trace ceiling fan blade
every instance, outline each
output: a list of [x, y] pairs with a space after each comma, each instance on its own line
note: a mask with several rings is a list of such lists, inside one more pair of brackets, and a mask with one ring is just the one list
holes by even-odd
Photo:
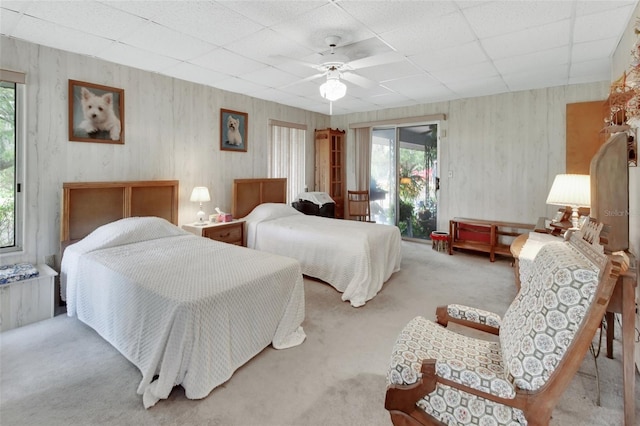
[[319, 73], [293, 82], [280, 87], [280, 89], [282, 89], [290, 87], [301, 83], [310, 81], [321, 77], [327, 74], [325, 73]]
[[378, 85], [378, 83], [374, 81], [351, 72], [342, 72], [341, 78], [352, 83], [365, 88], [370, 88], [374, 87]]
[[351, 61], [347, 65], [350, 69], [354, 70], [397, 62], [404, 60], [404, 56], [394, 51], [385, 53]]
[[292, 62], [305, 66], [316, 69], [318, 69], [318, 64], [316, 64], [309, 62], [281, 55], [274, 55], [269, 57], [272, 58], [281, 62]]

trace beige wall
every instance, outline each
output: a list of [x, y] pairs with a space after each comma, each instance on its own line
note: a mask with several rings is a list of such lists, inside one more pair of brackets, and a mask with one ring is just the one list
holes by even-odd
[[[438, 230], [447, 231], [449, 218], [457, 217], [469, 217], [529, 223], [535, 223], [540, 216], [550, 216], [557, 207], [547, 206], [545, 202], [555, 175], [565, 172], [566, 104], [570, 103], [605, 99], [608, 92], [608, 82], [592, 84], [575, 85], [489, 96], [432, 104], [332, 117], [331, 126], [347, 130], [349, 123], [361, 123], [441, 113], [448, 117], [442, 124], [446, 135], [440, 140], [440, 166], [441, 188], [439, 196]], [[353, 135], [351, 130], [348, 134], [348, 187], [355, 188]], [[448, 179], [449, 170], [454, 175]]]

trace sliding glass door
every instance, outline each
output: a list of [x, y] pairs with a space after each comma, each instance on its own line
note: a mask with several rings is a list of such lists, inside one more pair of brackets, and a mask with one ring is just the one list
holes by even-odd
[[400, 228], [402, 236], [407, 239], [428, 240], [432, 231], [437, 229], [437, 197], [439, 188], [438, 167], [438, 123], [428, 123], [419, 125], [372, 128], [371, 173], [371, 184], [370, 193], [373, 219], [380, 223], [394, 224]]

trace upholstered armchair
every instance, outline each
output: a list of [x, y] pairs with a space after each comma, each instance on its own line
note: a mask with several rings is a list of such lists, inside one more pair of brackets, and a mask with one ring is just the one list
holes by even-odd
[[[624, 265], [619, 258], [605, 255], [599, 245], [588, 244], [579, 234], [564, 242], [546, 244], [534, 259], [527, 280], [503, 317], [486, 311], [460, 305], [451, 305], [437, 308], [437, 323], [419, 316], [410, 321], [400, 333], [393, 348], [387, 379], [388, 383], [385, 405], [395, 425], [441, 424], [454, 425], [472, 424], [485, 425], [547, 425], [556, 404], [579, 367], [600, 324], [617, 278]], [[498, 336], [488, 340], [467, 336], [444, 327], [451, 322], [475, 328]]]

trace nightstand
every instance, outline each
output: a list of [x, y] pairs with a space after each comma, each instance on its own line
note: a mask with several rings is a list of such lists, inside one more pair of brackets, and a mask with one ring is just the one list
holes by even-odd
[[196, 235], [231, 244], [244, 246], [244, 221], [238, 220], [234, 220], [231, 222], [225, 222], [211, 223], [201, 226], [190, 224], [183, 225], [182, 228]]

